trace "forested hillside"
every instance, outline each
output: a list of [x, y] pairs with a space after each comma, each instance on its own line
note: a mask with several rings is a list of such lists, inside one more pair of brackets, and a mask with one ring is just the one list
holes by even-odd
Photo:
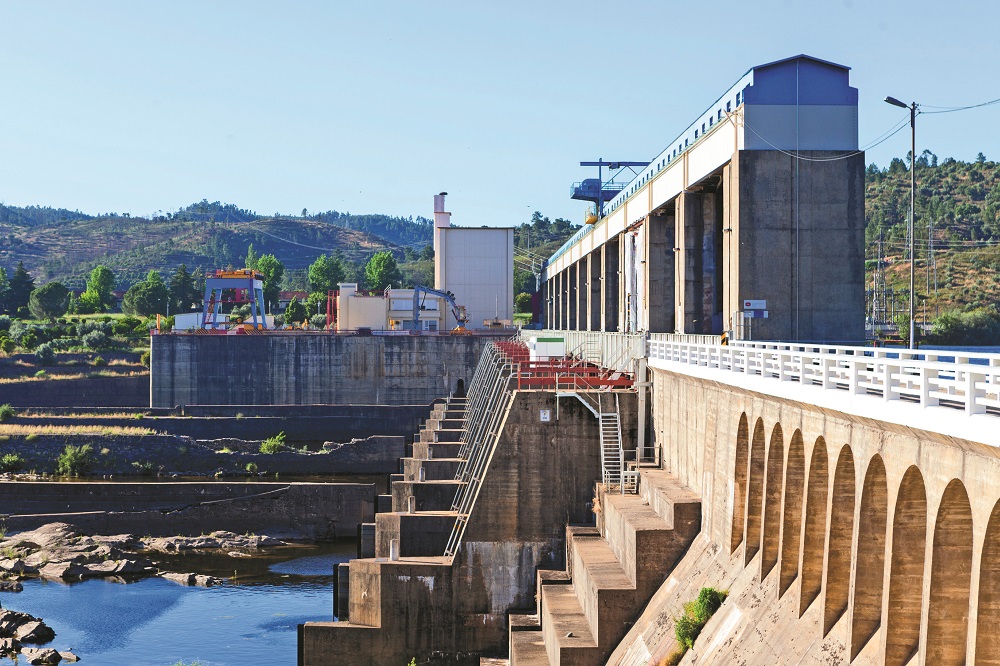
[[[1000, 164], [986, 159], [982, 154], [972, 163], [947, 158], [942, 160], [927, 150], [916, 160], [916, 264], [917, 320], [922, 319], [925, 305], [928, 320], [951, 309], [966, 310], [988, 307], [995, 309], [1000, 299]], [[897, 157], [886, 169], [871, 164], [866, 171], [866, 195], [868, 288], [872, 287], [880, 256], [887, 285], [903, 295], [908, 287], [907, 224], [910, 201], [910, 176], [907, 163]]]

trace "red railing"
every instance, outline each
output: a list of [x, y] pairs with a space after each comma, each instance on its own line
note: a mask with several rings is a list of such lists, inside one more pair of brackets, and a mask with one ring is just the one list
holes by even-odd
[[513, 365], [519, 390], [595, 390], [620, 388], [625, 390], [634, 386], [634, 378], [631, 374], [600, 367], [596, 364], [571, 358], [536, 360], [530, 360], [530, 349], [521, 341], [499, 341], [494, 343], [501, 354]]

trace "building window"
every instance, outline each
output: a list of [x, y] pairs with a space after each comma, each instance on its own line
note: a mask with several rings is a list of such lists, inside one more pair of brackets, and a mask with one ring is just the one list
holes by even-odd
[[726, 106], [726, 111], [727, 113], [731, 112], [731, 102], [729, 101], [727, 101]]
[[741, 93], [738, 92], [736, 95], [736, 105], [739, 106], [741, 102]]

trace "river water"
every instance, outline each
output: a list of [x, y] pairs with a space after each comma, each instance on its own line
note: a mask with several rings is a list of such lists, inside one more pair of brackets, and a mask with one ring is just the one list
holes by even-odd
[[309, 621], [330, 621], [333, 615], [334, 565], [356, 556], [356, 540], [350, 539], [317, 546], [281, 549], [253, 558], [205, 555], [150, 556], [165, 570], [208, 574], [227, 578], [224, 585], [209, 588], [185, 587], [157, 577], [128, 582], [95, 579], [69, 584], [33, 579], [25, 581], [23, 593], [0, 593], [0, 602], [4, 607], [42, 617], [57, 635], [47, 647], [63, 650], [70, 649], [81, 657], [81, 663], [93, 666], [172, 666], [176, 664], [208, 666], [295, 665], [297, 652], [297, 624]]

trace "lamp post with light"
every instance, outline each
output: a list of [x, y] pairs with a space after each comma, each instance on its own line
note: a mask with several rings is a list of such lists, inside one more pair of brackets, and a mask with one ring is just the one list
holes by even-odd
[[908, 105], [893, 97], [887, 96], [884, 101], [892, 105], [910, 110], [911, 142], [911, 160], [910, 164], [911, 182], [911, 194], [909, 228], [909, 243], [910, 265], [909, 288], [909, 349], [915, 349], [915, 325], [914, 321], [915, 295], [914, 277], [915, 273], [915, 163], [916, 159], [915, 150], [915, 119], [918, 106], [915, 101]]

